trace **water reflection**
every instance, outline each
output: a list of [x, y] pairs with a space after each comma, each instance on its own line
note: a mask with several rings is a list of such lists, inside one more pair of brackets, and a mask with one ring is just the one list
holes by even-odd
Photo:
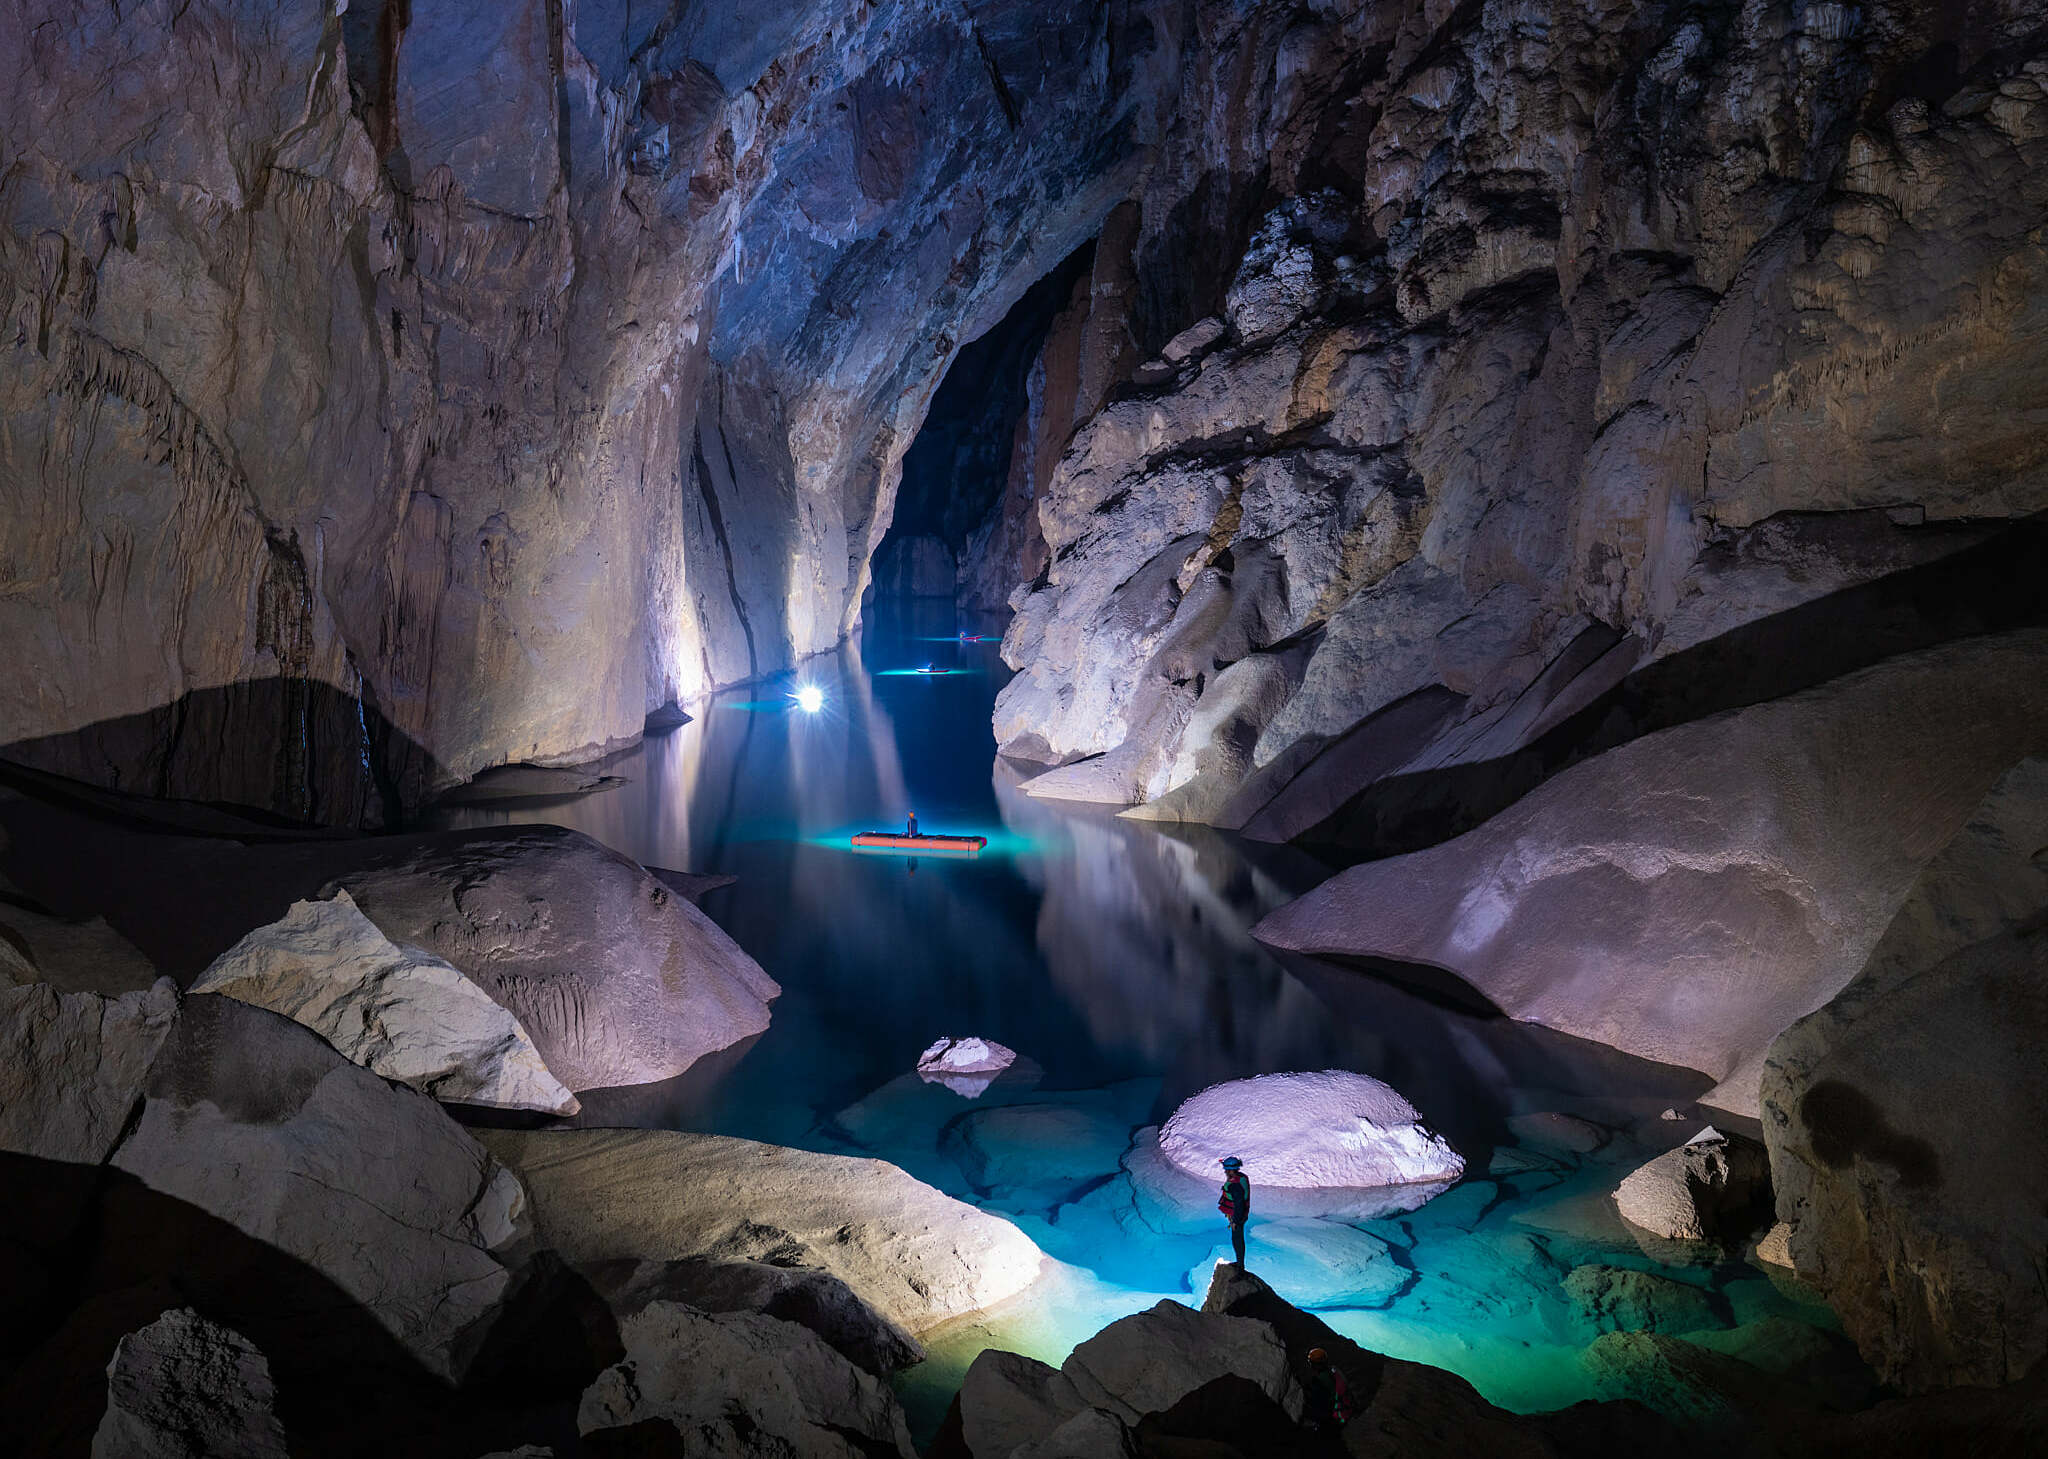
[[[1379, 1348], [1452, 1366], [1501, 1403], [1547, 1408], [1594, 1392], [1559, 1274], [1579, 1262], [1650, 1262], [1618, 1228], [1606, 1197], [1620, 1171], [1697, 1128], [1656, 1118], [1709, 1081], [1505, 1018], [1469, 999], [1312, 960], [1278, 957], [1249, 937], [1249, 925], [1326, 874], [1313, 860], [1199, 827], [1168, 827], [1023, 794], [1016, 769], [994, 758], [988, 713], [1003, 676], [993, 643], [960, 643], [950, 615], [891, 623], [783, 682], [729, 694], [607, 767], [632, 783], [567, 803], [451, 809], [452, 825], [543, 819], [578, 828], [648, 865], [737, 876], [701, 903], [784, 987], [767, 1032], [663, 1085], [586, 1095], [582, 1123], [692, 1128], [818, 1149], [878, 1154], [946, 1191], [1008, 1215], [1063, 1265], [1043, 1292], [945, 1338], [904, 1389], [921, 1429], [936, 1420], [972, 1353], [992, 1341], [1053, 1361], [1106, 1320], [1170, 1294], [1190, 1299], [1220, 1237], [1208, 1192], [1175, 1195], [1146, 1180], [1148, 1128], [1208, 1083], [1283, 1070], [1348, 1069], [1386, 1079], [1467, 1157], [1469, 1179], [1417, 1212], [1362, 1200], [1341, 1211], [1255, 1211], [1283, 1242], [1296, 1296], [1341, 1308], [1330, 1320]], [[974, 1098], [915, 1077], [917, 1056], [938, 1038], [968, 1034], [1007, 1044], [1032, 1076], [1000, 1078]], [[987, 835], [989, 849], [968, 860], [854, 855], [853, 832], [898, 826], [913, 808], [926, 832]], [[1739, 1320], [1779, 1311], [1759, 1277], [1727, 1300]], [[1542, 1121], [1568, 1117], [1594, 1138], [1560, 1145]], [[823, 690], [820, 711], [805, 714], [788, 697], [798, 681]], [[962, 674], [894, 673], [929, 661]], [[1362, 1251], [1393, 1265], [1365, 1273]]]

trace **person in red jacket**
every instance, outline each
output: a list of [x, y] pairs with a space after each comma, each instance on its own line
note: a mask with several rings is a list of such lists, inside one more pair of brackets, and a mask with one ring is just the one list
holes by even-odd
[[1244, 1270], [1245, 1258], [1244, 1228], [1250, 1211], [1250, 1182], [1242, 1171], [1242, 1162], [1238, 1157], [1228, 1156], [1219, 1161], [1226, 1173], [1218, 1206], [1229, 1223], [1236, 1264], [1240, 1270]]

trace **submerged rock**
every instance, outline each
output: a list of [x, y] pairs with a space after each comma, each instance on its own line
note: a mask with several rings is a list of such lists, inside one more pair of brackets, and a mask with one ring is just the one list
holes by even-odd
[[1463, 1173], [1464, 1161], [1397, 1091], [1376, 1079], [1338, 1069], [1315, 1073], [1280, 1073], [1215, 1085], [1187, 1099], [1159, 1130], [1159, 1150], [1175, 1167], [1191, 1175], [1220, 1178], [1219, 1159], [1230, 1154], [1243, 1160], [1255, 1192], [1262, 1186], [1296, 1188], [1388, 1186], [1452, 1181]]
[[[1255, 1220], [1247, 1227], [1247, 1262], [1285, 1301], [1304, 1308], [1336, 1307], [1359, 1308], [1381, 1306], [1408, 1286], [1414, 1274], [1394, 1259], [1386, 1242], [1370, 1233], [1338, 1221], [1299, 1217], [1280, 1220]], [[1224, 1267], [1235, 1261], [1233, 1248], [1221, 1243], [1187, 1274], [1193, 1297], [1201, 1299]]]
[[1577, 1319], [1596, 1333], [1616, 1331], [1682, 1333], [1725, 1326], [1708, 1294], [1696, 1287], [1648, 1272], [1594, 1264], [1576, 1267], [1564, 1278], [1563, 1287], [1573, 1303]]
[[266, 1358], [245, 1337], [186, 1308], [170, 1311], [150, 1325], [122, 1338], [108, 1367], [107, 1408], [92, 1442], [93, 1459], [283, 1459], [288, 1453], [284, 1432], [274, 1413], [275, 1390]]
[[883, 1161], [813, 1153], [737, 1139], [663, 1131], [580, 1130], [542, 1133], [480, 1131], [479, 1138], [526, 1181], [544, 1239], [574, 1265], [623, 1258], [663, 1261], [697, 1257], [817, 1267], [839, 1278], [870, 1307], [911, 1335], [1019, 1292], [1038, 1277], [1042, 1256], [1033, 1242], [1011, 1224], [944, 1195]]
[[572, 1115], [579, 1102], [549, 1071], [518, 1020], [457, 969], [428, 954], [393, 944], [360, 912], [345, 890], [327, 901], [295, 903], [284, 919], [253, 932], [211, 964], [188, 991], [222, 995], [290, 1017], [321, 1035], [350, 1061], [443, 1101]]
[[813, 1334], [791, 1323], [750, 1313], [707, 1314], [673, 1302], [656, 1301], [619, 1324], [625, 1355], [591, 1383], [577, 1409], [577, 1426], [587, 1438], [654, 1420], [676, 1431], [678, 1452], [730, 1455], [783, 1454], [830, 1459], [874, 1459], [885, 1452], [915, 1459], [901, 1408], [886, 1383], [857, 1368]]
[[1826, 1006], [1793, 1026], [1773, 1046], [1764, 1081], [1765, 1130], [1789, 1262], [1834, 1307], [1865, 1357], [1887, 1381], [1906, 1391], [2015, 1382], [2048, 1358], [2048, 1294], [2041, 1286], [2041, 1254], [2048, 1246], [2048, 1077], [2048, 934], [2048, 760], [2033, 757], [2010, 768], [1922, 875], [1855, 980]]
[[1724, 1135], [1709, 1125], [1686, 1143], [1651, 1160], [1624, 1177], [1614, 1194], [1615, 1205], [1625, 1220], [1661, 1238], [1678, 1242], [1729, 1239], [1747, 1234], [1768, 1205], [1768, 1159], [1762, 1146], [1741, 1136]]

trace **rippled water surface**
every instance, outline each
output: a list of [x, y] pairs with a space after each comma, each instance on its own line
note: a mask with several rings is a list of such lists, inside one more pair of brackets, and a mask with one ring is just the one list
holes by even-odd
[[[674, 1127], [887, 1158], [943, 1190], [1015, 1220], [1060, 1264], [1029, 1293], [930, 1337], [931, 1359], [901, 1380], [916, 1430], [929, 1434], [974, 1353], [993, 1343], [1053, 1361], [1108, 1321], [1168, 1297], [1193, 1302], [1226, 1233], [1211, 1211], [1159, 1202], [1123, 1169], [1180, 1099], [1215, 1081], [1277, 1071], [1346, 1068], [1387, 1080], [1467, 1157], [1467, 1179], [1415, 1212], [1372, 1219], [1254, 1214], [1249, 1266], [1367, 1346], [1458, 1370], [1498, 1404], [1535, 1411], [1615, 1391], [1563, 1279], [1587, 1263], [1651, 1270], [1697, 1290], [1683, 1307], [1699, 1341], [1777, 1369], [1840, 1368], [1829, 1319], [1744, 1263], [1635, 1240], [1606, 1197], [1624, 1171], [1701, 1127], [1657, 1117], [1710, 1082], [1327, 963], [1278, 958], [1248, 937], [1250, 924], [1327, 873], [1307, 857], [1196, 827], [1167, 828], [1022, 795], [1014, 771], [994, 757], [988, 710], [1005, 673], [993, 644], [959, 644], [945, 605], [890, 625], [785, 681], [721, 695], [687, 725], [613, 762], [627, 785], [582, 799], [451, 811], [453, 825], [544, 819], [575, 827], [650, 865], [738, 876], [701, 905], [783, 985], [768, 1032], [665, 1085], [589, 1095], [583, 1122]], [[1011, 1046], [1037, 1067], [972, 1100], [915, 1078], [916, 1055], [944, 1035], [978, 1034]], [[854, 853], [853, 832], [897, 828], [913, 808], [926, 832], [986, 835], [991, 846], [972, 861]], [[790, 697], [804, 683], [823, 690], [822, 710], [804, 714]]]

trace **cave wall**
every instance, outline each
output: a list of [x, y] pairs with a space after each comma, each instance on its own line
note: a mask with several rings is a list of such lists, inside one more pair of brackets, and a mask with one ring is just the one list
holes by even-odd
[[650, 707], [785, 667], [846, 633], [890, 510], [900, 456], [953, 352], [1100, 227], [1172, 120], [1182, 41], [1162, 6], [944, 7], [831, 0], [780, 8], [609, 0], [383, 4], [148, 3], [116, 8], [27, 0], [0, 15], [0, 483], [0, 631], [17, 691], [0, 704], [0, 743], [9, 755], [125, 788], [262, 805], [301, 818], [376, 822], [491, 763], [584, 759], [631, 740]]
[[[1181, 162], [1180, 212], [1234, 213], [1216, 178], [1265, 178], [1242, 248], [1213, 302], [1195, 275], [1140, 330], [1152, 359], [1077, 429], [1054, 427], [1061, 455], [1035, 506], [1050, 565], [1019, 589], [1004, 656], [1019, 672], [997, 703], [996, 734], [1008, 752], [1061, 767], [1028, 783], [1031, 794], [1137, 805], [1139, 814], [1248, 827], [1312, 766], [1320, 779], [1275, 834], [1359, 829], [1364, 788], [1458, 781], [1451, 770], [1505, 764], [1658, 665], [1687, 654], [1697, 675], [1798, 689], [1888, 652], [2039, 617], [1995, 580], [1948, 583], [1922, 623], [1865, 646], [1819, 612], [2048, 507], [2048, 437], [2039, 406], [2048, 372], [2048, 143], [2042, 6], [1750, 2], [1697, 5], [1335, 7], [1301, 15], [1260, 61], [1272, 124], [1217, 130], [1266, 145], [1260, 157]], [[1426, 806], [1439, 838], [1481, 820], [1533, 781], [1518, 769], [1459, 803]], [[1698, 692], [1691, 714], [1747, 701]], [[1397, 848], [1367, 831], [1350, 844], [1369, 855]], [[1139, 277], [1157, 278], [1156, 255], [1139, 246]], [[2038, 581], [2039, 546], [2012, 554]]]

